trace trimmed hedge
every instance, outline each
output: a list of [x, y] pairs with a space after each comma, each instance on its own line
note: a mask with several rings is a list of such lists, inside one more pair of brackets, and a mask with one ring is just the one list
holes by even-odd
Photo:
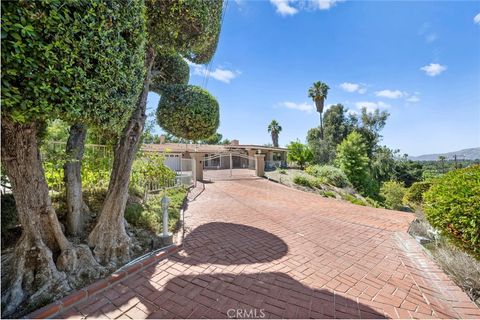
[[326, 165], [324, 166], [316, 165], [308, 166], [305, 170], [307, 173], [318, 178], [327, 184], [333, 185], [341, 188], [346, 187], [350, 185], [350, 183], [347, 177], [344, 172], [340, 169], [335, 167]]
[[408, 188], [403, 198], [403, 203], [406, 205], [414, 208], [422, 205], [424, 200], [423, 197], [424, 193], [429, 190], [432, 185], [432, 181], [423, 181], [419, 182], [416, 182], [412, 184], [410, 188]]
[[157, 111], [157, 120], [159, 125], [167, 132], [175, 136], [191, 140], [198, 140], [207, 138], [215, 133], [219, 125], [219, 105], [215, 98], [205, 90], [197, 86], [187, 85], [169, 85], [162, 88], [162, 96], [159, 103]]
[[428, 220], [432, 226], [440, 230], [454, 240], [455, 243], [462, 248], [473, 253], [478, 258], [480, 258], [480, 165], [476, 165], [467, 168], [451, 171], [437, 179], [432, 186], [424, 195], [424, 209]]

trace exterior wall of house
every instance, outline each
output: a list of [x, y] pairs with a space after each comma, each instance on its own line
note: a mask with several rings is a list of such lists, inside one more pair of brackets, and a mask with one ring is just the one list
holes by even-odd
[[[274, 150], [262, 149], [259, 145], [258, 149], [253, 146], [244, 149], [242, 148], [220, 151], [216, 153], [209, 152], [204, 154], [207, 160], [202, 161], [203, 168], [208, 169], [230, 169], [230, 160], [229, 153], [232, 152], [232, 160], [233, 168], [246, 168], [255, 169], [255, 162], [254, 158], [256, 154], [263, 154], [264, 156], [265, 169], [270, 170], [279, 167], [287, 166], [287, 150]], [[184, 151], [180, 152], [171, 151], [166, 153], [166, 165], [176, 171], [192, 171], [192, 166], [191, 161], [187, 161], [188, 159], [192, 159], [195, 152]], [[211, 156], [218, 156], [220, 153], [222, 156], [211, 159], [207, 159]], [[246, 157], [235, 156], [234, 154], [241, 154]], [[157, 152], [165, 152], [160, 150]]]

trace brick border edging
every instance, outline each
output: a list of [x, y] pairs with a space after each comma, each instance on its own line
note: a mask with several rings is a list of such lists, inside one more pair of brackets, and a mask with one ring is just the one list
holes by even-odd
[[26, 319], [40, 319], [51, 318], [59, 313], [67, 310], [77, 304], [103, 291], [124, 280], [134, 274], [146, 268], [168, 256], [179, 251], [183, 248], [183, 244], [176, 245], [174, 244], [131, 265], [126, 268], [116, 272], [104, 279], [95, 282], [86, 287], [76, 291], [64, 297], [60, 300], [49, 304], [25, 316]]

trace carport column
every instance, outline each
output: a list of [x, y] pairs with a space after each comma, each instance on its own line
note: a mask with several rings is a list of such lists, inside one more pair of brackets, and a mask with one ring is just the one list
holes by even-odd
[[250, 150], [252, 149], [248, 150], [247, 149], [249, 160], [248, 158], [249, 168], [254, 168], [255, 166], [254, 162], [250, 160], [253, 158], [254, 158], [255, 152], [255, 150]]
[[232, 154], [230, 151], [229, 155], [230, 167], [230, 178], [232, 175], [232, 169], [233, 163], [232, 158]]
[[265, 162], [264, 160], [265, 156], [264, 154], [255, 154], [255, 170], [256, 176], [262, 177], [264, 176]]
[[193, 161], [192, 166], [193, 166], [192, 171], [195, 181], [199, 181], [203, 180], [203, 162], [205, 154], [203, 153], [190, 153], [191, 157]]

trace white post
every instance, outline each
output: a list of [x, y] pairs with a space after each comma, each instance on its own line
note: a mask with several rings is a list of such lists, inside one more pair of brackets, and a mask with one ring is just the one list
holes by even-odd
[[196, 174], [197, 169], [196, 166], [196, 162], [194, 158], [191, 158], [191, 162], [192, 176], [193, 184], [195, 188], [196, 186], [196, 181], [197, 183]]
[[162, 237], [164, 238], [168, 238], [170, 235], [168, 231], [168, 218], [169, 220], [168, 211], [168, 206], [170, 201], [166, 195], [164, 195], [163, 199], [162, 197], [161, 203], [163, 210], [163, 215], [162, 219], [163, 225], [163, 232]]
[[230, 177], [232, 177], [232, 154], [230, 151], [229, 155], [230, 159]]

